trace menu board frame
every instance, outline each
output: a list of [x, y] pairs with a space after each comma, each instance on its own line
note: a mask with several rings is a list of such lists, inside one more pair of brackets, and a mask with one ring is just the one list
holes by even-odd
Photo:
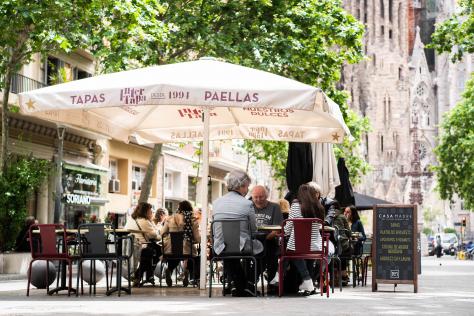
[[[372, 254], [373, 252], [372, 261], [372, 292], [377, 291], [379, 283], [388, 284], [394, 284], [395, 286], [398, 284], [414, 284], [414, 293], [417, 293], [418, 289], [418, 271], [417, 230], [417, 205], [411, 204], [406, 205], [398, 204], [384, 204], [382, 205], [374, 205], [373, 212], [373, 225]], [[380, 209], [391, 209], [396, 211], [398, 209], [412, 209], [412, 235], [408, 237], [412, 239], [411, 243], [413, 247], [412, 252], [411, 263], [413, 271], [412, 275], [412, 279], [397, 279], [397, 280], [381, 278], [377, 278], [377, 259], [382, 254], [378, 253], [381, 247], [377, 247], [378, 236], [380, 236], [381, 225], [378, 224], [378, 214]]]

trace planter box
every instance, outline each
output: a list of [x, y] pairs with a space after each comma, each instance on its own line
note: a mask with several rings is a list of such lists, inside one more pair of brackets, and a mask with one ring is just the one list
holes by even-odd
[[29, 263], [31, 259], [31, 255], [29, 252], [25, 253], [20, 253], [13, 252], [9, 253], [0, 253], [0, 274], [19, 274], [26, 275], [27, 273]]

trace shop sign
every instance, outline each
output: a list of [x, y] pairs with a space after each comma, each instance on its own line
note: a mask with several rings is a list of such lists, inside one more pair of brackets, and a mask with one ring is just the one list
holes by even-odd
[[91, 197], [86, 195], [72, 194], [66, 194], [65, 197], [65, 202], [68, 204], [88, 205], [90, 205], [91, 199]]
[[63, 171], [62, 185], [63, 187], [63, 202], [67, 204], [84, 205], [90, 205], [92, 197], [99, 197], [100, 175], [72, 169], [64, 168]]

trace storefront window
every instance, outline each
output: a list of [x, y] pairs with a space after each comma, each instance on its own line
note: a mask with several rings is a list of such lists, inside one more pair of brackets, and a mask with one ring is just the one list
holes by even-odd
[[63, 195], [62, 199], [65, 217], [66, 226], [76, 228], [79, 224], [99, 221], [99, 205], [94, 205], [94, 198], [98, 198], [100, 194], [101, 175], [89, 172], [84, 168], [66, 165], [63, 169], [62, 176]]

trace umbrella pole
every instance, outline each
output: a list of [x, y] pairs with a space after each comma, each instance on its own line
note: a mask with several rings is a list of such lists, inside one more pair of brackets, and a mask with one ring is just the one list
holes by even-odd
[[200, 267], [200, 289], [206, 289], [207, 271], [207, 238], [208, 208], [208, 186], [209, 164], [209, 126], [210, 124], [209, 107], [205, 106], [203, 109], [203, 120], [204, 124], [203, 139], [203, 147], [202, 158], [203, 166], [202, 170], [201, 201], [202, 206], [201, 229], [201, 242]]

